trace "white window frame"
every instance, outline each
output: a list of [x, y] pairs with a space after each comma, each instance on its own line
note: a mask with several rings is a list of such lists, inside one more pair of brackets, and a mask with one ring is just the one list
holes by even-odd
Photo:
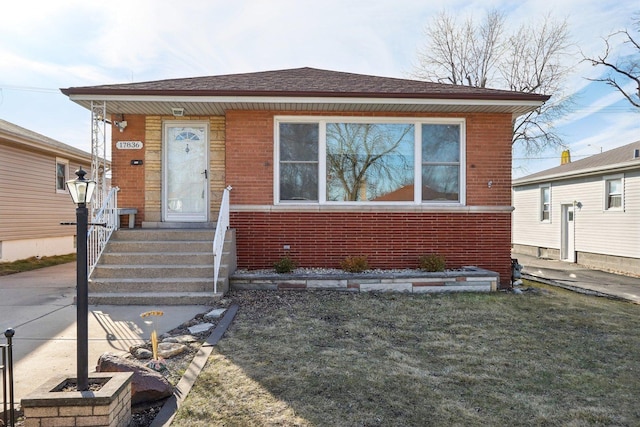
[[[326, 116], [274, 116], [274, 205], [337, 205], [360, 206], [409, 205], [466, 206], [466, 120], [462, 118], [412, 118], [378, 117]], [[337, 123], [404, 124], [414, 124], [414, 201], [409, 201], [326, 201], [326, 127], [327, 123]], [[280, 146], [279, 133], [280, 123], [318, 123], [319, 127], [318, 138], [318, 154], [318, 201], [280, 201]], [[422, 201], [421, 189], [422, 185], [422, 124], [458, 125], [460, 129], [459, 190], [459, 201]]]
[[[618, 174], [614, 175], [603, 176], [603, 211], [608, 212], [617, 212], [624, 211], [625, 205], [625, 185], [624, 174]], [[610, 181], [616, 181], [619, 180], [620, 182], [621, 192], [620, 190], [621, 203], [620, 207], [609, 207], [608, 203], [610, 192]]]
[[[550, 184], [539, 185], [539, 221], [543, 223], [551, 223], [552, 217], [552, 193]], [[544, 209], [545, 205], [544, 198], [544, 193], [546, 189], [549, 195], [548, 208], [548, 218], [545, 220], [544, 215], [545, 210]]]
[[[65, 184], [69, 179], [69, 162], [67, 159], [61, 158], [56, 157], [55, 168], [55, 183], [56, 193], [61, 194], [67, 194], [68, 191]], [[62, 163], [65, 167], [65, 175], [62, 188], [58, 188], [58, 165]]]

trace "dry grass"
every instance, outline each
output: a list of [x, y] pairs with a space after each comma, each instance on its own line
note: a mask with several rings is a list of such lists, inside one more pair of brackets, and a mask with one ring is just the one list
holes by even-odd
[[71, 262], [76, 260], [76, 253], [67, 255], [44, 257], [38, 258], [38, 256], [12, 262], [6, 262], [0, 263], [0, 276], [23, 272], [56, 265]]
[[175, 426], [490, 426], [620, 426], [640, 424], [640, 351], [640, 306], [537, 286], [523, 295], [502, 293], [423, 296], [396, 294], [358, 294], [330, 292], [238, 292], [230, 295], [241, 306], [233, 325], [215, 350], [174, 422]]

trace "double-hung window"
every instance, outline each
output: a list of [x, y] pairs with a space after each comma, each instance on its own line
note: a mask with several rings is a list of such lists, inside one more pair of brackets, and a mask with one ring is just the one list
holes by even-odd
[[550, 222], [551, 216], [550, 218], [551, 212], [551, 190], [549, 185], [540, 187], [540, 221], [546, 222]]
[[277, 117], [276, 121], [275, 138], [277, 168], [275, 190], [277, 203], [357, 204], [362, 203], [438, 203], [463, 204], [464, 170], [464, 119], [400, 119], [337, 117], [316, 118], [300, 117]]
[[69, 164], [67, 159], [56, 158], [56, 193], [67, 193], [66, 186], [66, 182], [69, 178], [68, 177], [68, 172]]
[[604, 181], [605, 185], [605, 195], [604, 206], [605, 210], [622, 210], [623, 206], [623, 181], [622, 176], [613, 176], [611, 177], [605, 177]]

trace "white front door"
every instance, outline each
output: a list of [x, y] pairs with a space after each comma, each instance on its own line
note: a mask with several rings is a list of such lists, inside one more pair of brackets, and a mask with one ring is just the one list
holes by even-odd
[[575, 262], [575, 245], [574, 230], [575, 232], [574, 223], [574, 208], [573, 204], [562, 205], [561, 250], [561, 260], [569, 262]]
[[208, 164], [208, 127], [207, 123], [187, 122], [169, 122], [164, 125], [163, 169], [163, 198], [162, 203], [163, 217], [164, 221], [190, 222], [206, 222], [208, 218], [209, 205]]

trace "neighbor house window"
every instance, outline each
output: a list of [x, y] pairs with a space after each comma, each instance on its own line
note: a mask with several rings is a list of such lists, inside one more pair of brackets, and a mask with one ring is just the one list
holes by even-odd
[[623, 181], [621, 176], [614, 177], [605, 178], [605, 210], [621, 210], [623, 206]]
[[68, 171], [69, 165], [67, 160], [58, 158], [56, 160], [56, 192], [62, 193], [66, 193], [66, 182], [69, 178], [68, 177]]
[[540, 221], [550, 222], [551, 206], [551, 195], [549, 186], [545, 186], [540, 188]]
[[276, 163], [278, 167], [275, 189], [278, 195], [277, 202], [352, 203], [464, 203], [461, 196], [464, 144], [464, 120], [398, 119], [318, 118], [314, 120], [309, 118], [276, 118]]

